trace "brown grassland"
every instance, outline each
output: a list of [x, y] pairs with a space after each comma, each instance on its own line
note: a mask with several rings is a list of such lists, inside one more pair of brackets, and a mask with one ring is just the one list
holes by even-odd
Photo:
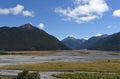
[[15, 65], [1, 66], [0, 69], [11, 69], [15, 70], [13, 69], [18, 70], [33, 70], [48, 71], [88, 71], [103, 72], [114, 72], [119, 73], [120, 71], [120, 59], [97, 59], [99, 60], [94, 60], [90, 62], [50, 62], [35, 64], [29, 64], [19, 65]]
[[47, 50], [49, 51], [45, 50], [47, 51], [0, 51], [0, 54], [3, 55], [43, 55], [52, 54], [56, 52], [55, 50]]
[[10, 77], [4, 77], [0, 76], [0, 79], [13, 79]]

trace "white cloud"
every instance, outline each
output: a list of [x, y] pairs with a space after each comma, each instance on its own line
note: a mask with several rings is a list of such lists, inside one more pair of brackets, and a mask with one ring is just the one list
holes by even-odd
[[10, 12], [12, 14], [16, 15], [22, 12], [24, 8], [24, 6], [18, 4], [16, 7], [8, 9]]
[[60, 14], [60, 15], [64, 17], [64, 20], [74, 21], [78, 23], [82, 23], [94, 20], [102, 17], [102, 16], [105, 12], [109, 10], [109, 7], [105, 1], [106, 0], [74, 0], [73, 4], [74, 4], [75, 7], [74, 8], [72, 7], [68, 7], [65, 9], [64, 9], [61, 7], [56, 8], [55, 11], [55, 12]]
[[116, 10], [113, 12], [113, 16], [120, 17], [120, 9]]
[[0, 15], [6, 15], [11, 14], [15, 15], [22, 14], [24, 16], [33, 16], [33, 13], [27, 10], [24, 11], [24, 6], [19, 4], [14, 7], [12, 8], [0, 8]]
[[97, 34], [94, 36], [98, 37], [104, 35], [102, 34]]
[[11, 14], [16, 15], [22, 12], [24, 8], [24, 6], [18, 4], [18, 5], [12, 8], [0, 8], [0, 14], [4, 15]]
[[36, 26], [40, 29], [42, 29], [46, 26], [42, 23], [41, 23]]
[[114, 26], [111, 25], [108, 25], [107, 28], [110, 29]]
[[6, 15], [10, 13], [9, 9], [4, 8], [6, 9], [1, 9], [0, 7], [0, 14], [2, 14]]
[[23, 11], [23, 16], [27, 16], [26, 17], [30, 16], [34, 16], [33, 12], [31, 12], [27, 10], [25, 11]]

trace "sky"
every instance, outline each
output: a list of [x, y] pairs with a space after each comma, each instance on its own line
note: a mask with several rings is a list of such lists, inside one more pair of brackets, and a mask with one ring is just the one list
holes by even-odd
[[102, 34], [111, 34], [116, 33], [120, 31], [120, 0], [0, 0], [0, 27], [5, 26], [13, 27], [14, 26], [18, 27], [19, 26], [28, 23], [30, 23], [35, 26], [46, 31], [48, 33], [56, 37], [60, 40], [61, 40], [68, 36], [73, 36], [77, 38], [89, 38], [93, 36], [98, 36]]

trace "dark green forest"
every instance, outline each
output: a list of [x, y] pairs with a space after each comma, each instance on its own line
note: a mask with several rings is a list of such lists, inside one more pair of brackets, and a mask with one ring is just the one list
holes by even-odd
[[33, 26], [30, 24], [26, 24], [18, 27], [7, 27], [5, 26], [0, 28], [0, 50], [51, 50], [68, 49], [65, 45], [61, 43], [58, 39], [42, 30], [37, 28], [38, 27]]

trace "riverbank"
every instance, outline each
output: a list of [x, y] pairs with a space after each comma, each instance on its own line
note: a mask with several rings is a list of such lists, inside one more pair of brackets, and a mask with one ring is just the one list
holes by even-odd
[[16, 70], [28, 70], [43, 71], [88, 71], [93, 72], [91, 71], [98, 72], [114, 72], [119, 73], [120, 71], [120, 59], [95, 59], [97, 60], [93, 60], [89, 62], [48, 62], [36, 64], [31, 64], [17, 65], [13, 65], [1, 66], [0, 69]]

